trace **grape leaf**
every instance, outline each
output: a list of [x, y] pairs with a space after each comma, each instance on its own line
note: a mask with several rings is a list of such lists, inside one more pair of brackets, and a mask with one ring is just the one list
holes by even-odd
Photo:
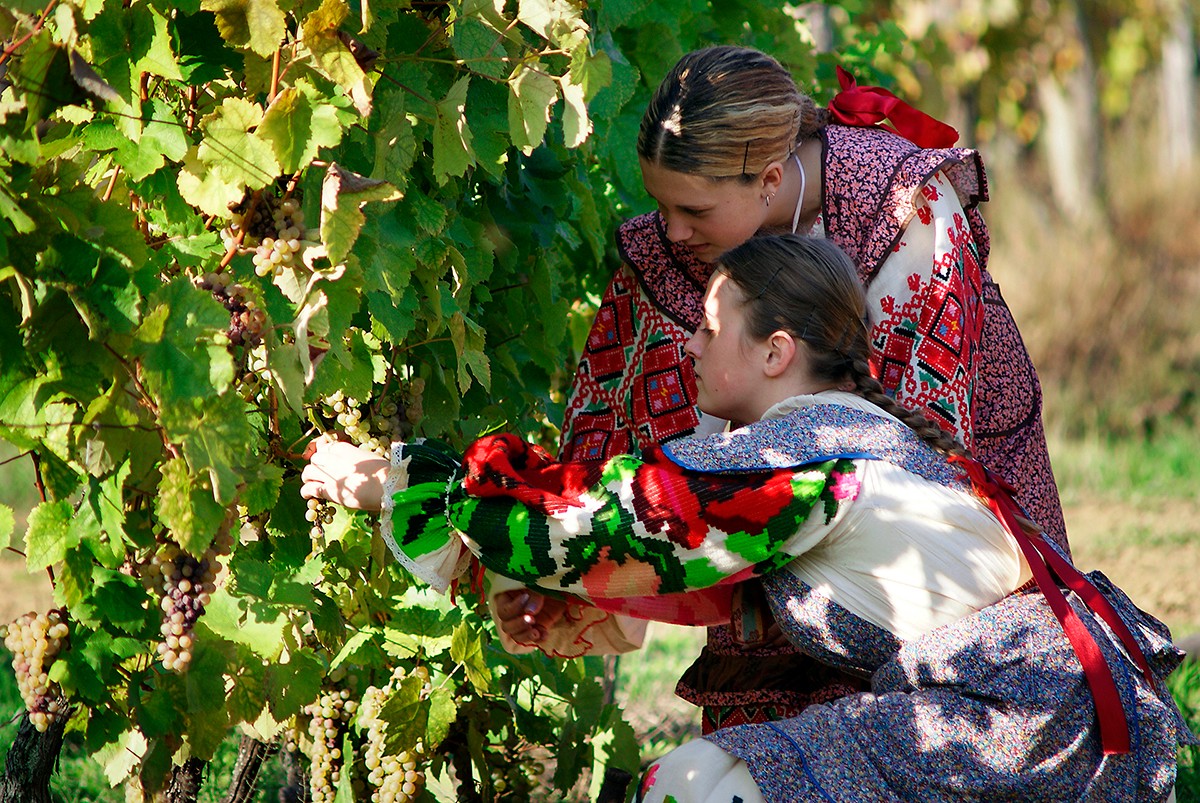
[[403, 194], [393, 186], [384, 181], [363, 176], [346, 169], [336, 163], [331, 163], [327, 171], [322, 185], [321, 204], [321, 237], [326, 246], [330, 261], [335, 264], [341, 263], [349, 253], [363, 226], [365, 218], [361, 210], [362, 206], [371, 201], [389, 201], [401, 198]]
[[475, 159], [472, 147], [472, 135], [465, 109], [471, 76], [464, 76], [455, 83], [445, 97], [437, 105], [433, 136], [434, 155], [433, 168], [435, 175], [442, 184], [450, 176], [462, 176]]
[[572, 83], [564, 76], [561, 80], [561, 89], [564, 102], [563, 131], [565, 144], [570, 148], [577, 148], [587, 139], [591, 132], [592, 126], [588, 114], [584, 97], [584, 88], [578, 84]]
[[223, 38], [236, 47], [246, 47], [261, 56], [269, 56], [280, 46], [287, 33], [285, 15], [275, 0], [202, 0], [201, 9], [215, 13], [217, 26]]
[[332, 107], [325, 105], [314, 108], [306, 94], [295, 87], [288, 87], [279, 92], [268, 108], [256, 133], [272, 147], [281, 169], [284, 173], [293, 173], [307, 166], [316, 156], [320, 148], [336, 146], [341, 138], [342, 131], [336, 120], [336, 113]]
[[509, 119], [509, 132], [514, 146], [528, 150], [542, 143], [550, 117], [550, 110], [558, 96], [558, 85], [555, 79], [546, 74], [542, 68], [523, 65], [519, 72], [509, 83], [510, 92], [508, 105]]
[[42, 502], [30, 512], [25, 540], [26, 564], [30, 572], [44, 569], [63, 560], [67, 552], [79, 543], [79, 532], [71, 529], [73, 511], [69, 502], [65, 500]]
[[465, 622], [455, 627], [450, 653], [453, 660], [463, 665], [468, 679], [476, 690], [482, 694], [487, 692], [492, 682], [491, 671], [483, 656], [483, 635]]
[[162, 465], [162, 477], [155, 500], [155, 510], [159, 519], [169, 530], [173, 539], [186, 551], [197, 557], [203, 555], [225, 518], [225, 508], [214, 499], [212, 491], [203, 487], [191, 474], [185, 461], [182, 457], [170, 459]]

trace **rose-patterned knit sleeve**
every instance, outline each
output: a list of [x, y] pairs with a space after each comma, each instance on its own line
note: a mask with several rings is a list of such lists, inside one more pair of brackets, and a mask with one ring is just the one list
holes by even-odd
[[919, 409], [940, 426], [958, 436], [968, 448], [972, 446], [971, 414], [983, 320], [982, 279], [978, 249], [965, 213], [950, 182], [939, 171], [921, 188], [922, 200], [894, 250], [884, 262], [867, 289], [872, 345], [872, 367], [887, 392], [908, 409]]
[[[683, 469], [652, 448], [642, 459], [624, 455], [602, 462], [562, 463], [514, 436], [500, 435], [477, 440], [463, 457], [462, 480], [401, 485], [392, 498], [384, 532], [403, 563], [424, 579], [443, 589], [469, 550], [487, 569], [541, 590], [570, 594], [611, 610], [623, 610], [615, 601], [663, 597], [682, 600], [689, 593], [730, 584], [778, 568], [816, 544], [855, 495], [846, 490], [856, 486], [854, 461], [832, 460], [797, 468], [747, 473], [708, 473]], [[695, 623], [685, 616], [655, 614], [655, 618]], [[430, 578], [427, 567], [435, 567], [443, 574]]]

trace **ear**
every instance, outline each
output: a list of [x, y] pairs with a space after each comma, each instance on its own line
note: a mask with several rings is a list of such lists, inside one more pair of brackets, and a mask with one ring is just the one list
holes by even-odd
[[763, 369], [765, 376], [773, 378], [778, 377], [786, 373], [795, 362], [798, 348], [796, 340], [787, 331], [779, 330], [769, 336], [766, 342], [767, 349]]
[[784, 173], [784, 163], [780, 161], [774, 161], [767, 165], [760, 175], [764, 195], [768, 195], [772, 196], [778, 192], [782, 184]]

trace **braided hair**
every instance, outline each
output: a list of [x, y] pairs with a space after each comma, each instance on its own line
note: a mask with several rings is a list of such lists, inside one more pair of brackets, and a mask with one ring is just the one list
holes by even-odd
[[852, 261], [835, 243], [826, 239], [789, 234], [756, 236], [721, 256], [716, 269], [726, 274], [740, 290], [745, 311], [747, 335], [758, 342], [781, 330], [807, 345], [813, 378], [853, 387], [853, 392], [899, 419], [931, 447], [945, 455], [968, 456], [968, 451], [950, 434], [919, 412], [906, 409], [885, 393], [879, 381], [871, 374], [865, 294]]

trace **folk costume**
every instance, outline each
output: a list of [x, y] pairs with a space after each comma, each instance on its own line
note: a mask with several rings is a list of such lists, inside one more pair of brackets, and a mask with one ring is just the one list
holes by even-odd
[[[832, 238], [853, 258], [867, 291], [873, 371], [891, 396], [954, 433], [985, 463], [1015, 488], [1018, 503], [1065, 550], [1065, 526], [1045, 442], [1039, 381], [1010, 311], [986, 268], [990, 238], [977, 204], [987, 199], [986, 177], [978, 152], [959, 148], [922, 148], [882, 128], [830, 124], [821, 130], [824, 175], [821, 214], [810, 234]], [[713, 265], [699, 261], [687, 247], [668, 241], [661, 215], [653, 213], [629, 220], [618, 230], [617, 241], [623, 263], [610, 282], [589, 335], [566, 410], [560, 456], [565, 460], [602, 459], [626, 452], [636, 453], [679, 437], [716, 431], [725, 424], [697, 411], [694, 373], [682, 347], [701, 320], [701, 298]], [[861, 688], [860, 682], [808, 660], [787, 645], [749, 645], [727, 628], [713, 628], [702, 656], [682, 679], [676, 693], [703, 709], [703, 729], [790, 716], [810, 703], [826, 701]], [[754, 620], [756, 590], [746, 585], [745, 618]]]
[[511, 435], [476, 441], [461, 461], [424, 443], [397, 446], [383, 524], [384, 537], [406, 567], [438, 589], [447, 587], [474, 555], [487, 568], [543, 592], [576, 596], [598, 609], [691, 624], [729, 622], [734, 587], [756, 577], [787, 638], [824, 664], [869, 680], [871, 690], [813, 706], [783, 721], [726, 728], [661, 759], [647, 772], [639, 793], [645, 801], [943, 800], [947, 799], [1160, 800], [1174, 783], [1177, 744], [1193, 742], [1163, 681], [1181, 658], [1164, 626], [1141, 612], [1099, 573], [1083, 577], [1040, 534], [1022, 529], [1002, 488], [975, 461], [954, 462], [935, 452], [898, 420], [856, 395], [830, 391], [784, 400], [747, 427], [598, 461], [561, 463]]

